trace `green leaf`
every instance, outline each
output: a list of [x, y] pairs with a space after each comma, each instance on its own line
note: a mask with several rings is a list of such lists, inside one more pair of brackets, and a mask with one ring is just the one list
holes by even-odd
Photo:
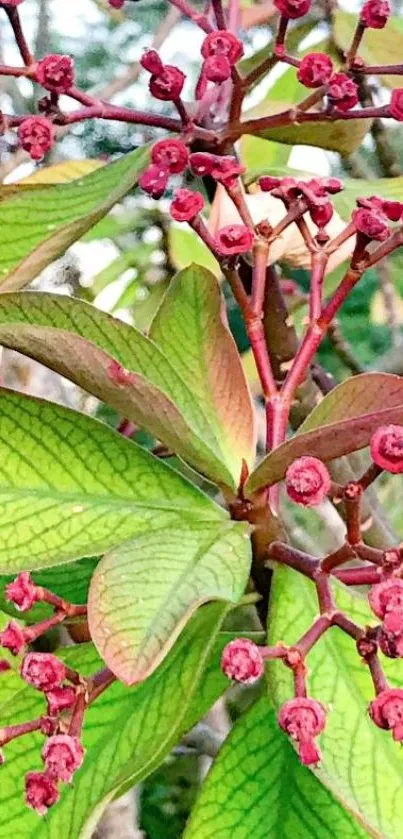
[[[338, 152], [344, 156], [351, 154], [362, 142], [371, 127], [371, 120], [364, 118], [345, 121], [341, 120], [312, 123], [293, 124], [284, 126], [270, 127], [259, 130], [252, 130], [248, 132], [266, 139], [289, 145], [308, 145]], [[271, 99], [254, 107], [245, 114], [245, 120], [256, 119], [281, 113], [288, 110], [290, 106], [287, 100], [275, 100]]]
[[196, 264], [205, 268], [212, 272], [217, 277], [221, 277], [221, 270], [219, 264], [207, 247], [193, 231], [185, 229], [183, 226], [172, 224], [169, 229], [168, 238], [169, 253], [174, 266], [179, 270], [186, 268], [190, 265]]
[[403, 381], [401, 377], [379, 373], [365, 373], [344, 382], [329, 393], [309, 415], [294, 437], [265, 457], [250, 476], [244, 491], [251, 493], [264, 486], [269, 486], [283, 479], [289, 465], [297, 458], [303, 455], [313, 455], [326, 462], [366, 447], [369, 443], [371, 436], [378, 426], [390, 423], [403, 423]]
[[[39, 293], [0, 295], [0, 343], [32, 357], [68, 378], [116, 409], [124, 416], [146, 429], [210, 479], [218, 483], [225, 483], [234, 489], [238, 486], [242, 453], [228, 455], [222, 448], [223, 429], [210, 426], [197, 396], [157, 345], [137, 330], [83, 302], [62, 296]], [[221, 302], [218, 293], [211, 292], [213, 279], [207, 273], [200, 275], [200, 283], [208, 289], [210, 313], [219, 335], [217, 309]], [[249, 399], [239, 371], [239, 361], [233, 354], [235, 379], [243, 389], [239, 394], [246, 417], [252, 414]], [[109, 369], [113, 359], [132, 372], [129, 383], [123, 385], [111, 377]], [[230, 340], [221, 324], [220, 348], [224, 354], [223, 362], [227, 364]], [[231, 381], [222, 382], [222, 397], [224, 405], [234, 391]], [[220, 368], [220, 356], [214, 356], [214, 369]], [[194, 352], [193, 346], [186, 349], [186, 353]], [[252, 457], [250, 452], [242, 454], [248, 459]], [[251, 425], [249, 441], [254, 433]]]
[[3, 573], [42, 568], [86, 555], [90, 552], [101, 553], [137, 535], [177, 523], [198, 520], [214, 521], [225, 518], [225, 513], [206, 496], [170, 468], [143, 449], [94, 419], [62, 407], [10, 391], [2, 390], [0, 394], [0, 495], [2, 503], [0, 559], [0, 568]]
[[200, 414], [204, 422], [216, 436], [222, 460], [234, 477], [240, 475], [244, 459], [249, 465], [253, 462], [256, 444], [254, 409], [241, 361], [235, 342], [223, 318], [223, 301], [217, 280], [211, 273], [198, 266], [192, 265], [173, 279], [151, 326], [150, 337], [167, 357], [198, 402]]
[[[89, 839], [102, 813], [109, 801], [155, 770], [182, 735], [202, 717], [225, 689], [227, 682], [220, 669], [220, 657], [227, 638], [218, 631], [229, 608], [223, 604], [208, 604], [194, 616], [165, 661], [147, 681], [130, 690], [117, 682], [105, 691], [86, 712], [82, 739], [87, 750], [83, 765], [70, 786], [63, 786], [60, 803], [42, 820], [26, 808], [23, 799], [23, 776], [26, 771], [43, 768], [39, 753], [44, 739], [35, 734], [9, 744], [6, 748], [6, 763], [2, 770], [2, 783], [0, 787], [0, 831], [17, 839], [61, 839]], [[19, 695], [2, 710], [2, 726], [38, 716], [44, 709], [44, 699], [39, 693], [24, 686]], [[61, 655], [69, 665], [88, 676], [103, 664], [90, 644], [68, 649]]]
[[88, 615], [91, 637], [100, 654], [119, 679], [130, 685], [147, 678], [165, 656], [191, 616], [201, 604], [211, 600], [222, 600], [236, 605], [244, 592], [250, 569], [250, 544], [248, 526], [243, 523], [223, 522], [211, 524], [204, 522], [175, 523], [173, 527], [146, 533], [106, 555], [98, 565], [91, 582], [88, 605]]
[[[323, 759], [315, 774], [352, 813], [361, 821], [371, 834], [379, 839], [392, 839], [400, 835], [403, 813], [401, 790], [403, 771], [403, 754], [388, 732], [379, 730], [370, 720], [367, 711], [368, 702], [373, 698], [373, 688], [368, 670], [359, 659], [353, 640], [336, 627], [330, 630], [310, 652], [308, 658], [308, 694], [326, 704], [329, 712], [326, 729], [319, 739]], [[317, 616], [317, 600], [313, 584], [289, 568], [276, 566], [272, 586], [269, 631], [269, 644], [281, 639], [287, 644], [294, 644]], [[361, 626], [376, 624], [365, 599], [336, 583], [334, 587], [339, 608]], [[268, 668], [269, 691], [277, 708], [293, 695], [292, 674], [283, 665], [272, 663]], [[382, 663], [391, 682], [403, 686], [403, 661], [383, 659]]]
[[336, 836], [345, 839], [362, 839], [368, 834], [361, 829], [310, 771], [301, 765], [287, 738], [279, 728], [267, 698], [263, 696], [240, 717], [221, 749], [204, 784], [182, 839], [286, 839], [307, 838], [332, 839]]
[[[359, 55], [366, 64], [372, 65], [393, 64], [401, 65], [403, 50], [403, 28], [401, 19], [392, 16], [383, 30], [367, 28], [359, 47]], [[357, 21], [357, 14], [338, 10], [333, 13], [333, 33], [336, 44], [342, 51], [346, 51], [351, 44]], [[401, 77], [385, 75], [381, 77], [383, 83], [390, 88], [398, 88], [402, 86]]]
[[67, 248], [100, 220], [119, 201], [135, 186], [141, 173], [146, 167], [149, 157], [148, 147], [144, 147], [77, 180], [54, 186], [34, 188], [0, 205], [0, 223], [2, 232], [0, 244], [0, 282], [2, 290], [15, 290], [26, 285], [54, 260], [65, 252]]

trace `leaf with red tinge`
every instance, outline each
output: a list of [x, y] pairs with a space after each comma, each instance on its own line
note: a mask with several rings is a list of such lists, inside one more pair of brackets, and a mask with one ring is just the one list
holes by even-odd
[[368, 446], [371, 436], [379, 426], [392, 423], [403, 424], [403, 378], [394, 375], [379, 373], [369, 373], [357, 376], [344, 382], [328, 394], [309, 415], [295, 436], [265, 457], [250, 476], [245, 489], [247, 493], [251, 493], [265, 486], [270, 486], [283, 479], [289, 465], [297, 458], [303, 455], [313, 455], [326, 462], [364, 448]]
[[212, 273], [199, 266], [191, 265], [176, 276], [171, 283], [151, 326], [150, 336], [169, 359], [175, 370], [198, 401], [201, 419], [215, 437], [222, 461], [234, 477], [239, 479], [243, 459], [250, 467], [255, 455], [255, 419], [253, 405], [238, 351], [234, 340], [225, 322], [225, 308], [218, 281]]
[[91, 636], [100, 654], [119, 679], [130, 685], [142, 680], [151, 674], [166, 655], [190, 618], [200, 605], [212, 600], [221, 600], [234, 605], [238, 603], [245, 589], [250, 569], [250, 550], [249, 527], [243, 523], [195, 521], [176, 521], [175, 526], [149, 532], [107, 554], [99, 564], [93, 576], [89, 590], [88, 614]]

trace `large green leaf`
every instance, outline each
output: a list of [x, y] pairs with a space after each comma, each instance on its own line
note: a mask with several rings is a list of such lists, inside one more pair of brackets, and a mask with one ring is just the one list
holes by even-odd
[[[401, 65], [403, 50], [403, 27], [401, 19], [397, 17], [391, 17], [383, 30], [367, 28], [358, 51], [360, 56], [366, 64], [372, 65], [393, 64]], [[341, 50], [346, 51], [351, 44], [357, 22], [357, 15], [346, 11], [336, 10], [333, 15], [333, 33], [336, 44]], [[382, 82], [392, 89], [402, 87], [401, 76], [383, 75]]]
[[[83, 302], [62, 296], [39, 293], [0, 295], [0, 343], [31, 356], [72, 380], [118, 410], [126, 417], [148, 430], [196, 468], [217, 483], [225, 483], [234, 488], [238, 486], [242, 455], [249, 462], [252, 458], [253, 425], [246, 429], [242, 450], [229, 452], [226, 440], [227, 430], [220, 427], [218, 414], [213, 423], [192, 387], [192, 383], [182, 377], [183, 368], [177, 369], [179, 358], [169, 360], [155, 343], [137, 330]], [[217, 341], [217, 355], [209, 359], [213, 372], [204, 368], [207, 388], [216, 369], [220, 369], [221, 358], [226, 365], [229, 357], [234, 369], [234, 381], [239, 383], [238, 393], [230, 380], [221, 382], [220, 404], [227, 406], [231, 398], [236, 396], [235, 404], [231, 408], [235, 416], [230, 422], [240, 428], [238, 399], [247, 419], [252, 417], [250, 400], [233, 345], [224, 325], [219, 323], [220, 297], [212, 275], [202, 269], [188, 269], [195, 282], [197, 276], [208, 302], [214, 337]], [[132, 373], [125, 384], [110, 375], [110, 365], [114, 359]], [[185, 354], [195, 353], [193, 345], [186, 347]], [[186, 293], [182, 302], [189, 307]], [[231, 418], [227, 410], [224, 415], [228, 422]]]
[[[62, 788], [61, 802], [42, 820], [26, 808], [23, 799], [24, 772], [42, 768], [40, 753], [43, 736], [31, 735], [6, 746], [6, 764], [2, 768], [0, 792], [0, 830], [5, 837], [12, 836], [16, 839], [89, 839], [104, 808], [113, 797], [153, 771], [162, 761], [176, 742], [203, 716], [225, 688], [227, 681], [220, 670], [221, 651], [228, 639], [227, 634], [218, 632], [229, 607], [222, 604], [208, 604], [194, 616], [166, 660], [148, 681], [130, 690], [119, 683], [112, 685], [89, 709], [85, 716], [83, 740], [87, 750], [83, 766], [75, 777], [74, 784]], [[21, 691], [2, 707], [2, 726], [33, 718], [44, 712], [43, 695], [30, 689], [20, 681]], [[86, 675], [93, 673], [102, 664], [91, 644], [68, 649], [61, 654], [68, 664]]]
[[[370, 721], [367, 711], [368, 702], [373, 698], [373, 688], [368, 670], [359, 659], [353, 640], [336, 628], [332, 628], [308, 655], [308, 693], [328, 706], [329, 715], [326, 729], [319, 739], [323, 757], [320, 766], [315, 772], [320, 779], [347, 808], [359, 818], [373, 836], [383, 839], [395, 839], [400, 836], [403, 814], [401, 791], [403, 772], [403, 754], [388, 732], [381, 731]], [[269, 628], [269, 644], [281, 639], [287, 644], [295, 643], [317, 616], [317, 600], [313, 584], [290, 569], [276, 566], [272, 586]], [[335, 583], [338, 606], [357, 623], [362, 626], [376, 623], [364, 598]], [[293, 695], [292, 674], [285, 666], [277, 663], [269, 666], [269, 691], [277, 707]], [[387, 675], [392, 683], [403, 685], [403, 662], [384, 659]]]
[[240, 475], [244, 459], [248, 464], [253, 462], [256, 442], [254, 409], [241, 361], [235, 342], [223, 318], [223, 301], [217, 280], [209, 271], [193, 265], [178, 274], [171, 283], [151, 326], [150, 337], [167, 357], [198, 402], [200, 413], [204, 421], [217, 437], [222, 460], [233, 475]]
[[229, 737], [222, 747], [204, 784], [182, 839], [277, 839], [315, 839], [343, 839], [362, 839], [367, 835], [307, 768], [301, 765], [287, 738], [279, 728], [267, 698], [263, 696], [237, 721]]
[[360, 375], [344, 382], [328, 394], [311, 413], [293, 438], [280, 446], [264, 458], [251, 475], [246, 486], [246, 491], [251, 492], [263, 486], [274, 484], [283, 478], [288, 467], [296, 458], [305, 455], [314, 455], [324, 461], [328, 461], [366, 447], [369, 443], [371, 436], [378, 426], [390, 423], [403, 423], [403, 378], [389, 374], [369, 373]]
[[135, 186], [141, 173], [147, 165], [149, 158], [148, 148], [144, 147], [79, 179], [56, 186], [37, 186], [0, 204], [0, 224], [2, 232], [0, 244], [0, 282], [2, 290], [11, 290], [23, 287], [51, 262], [64, 253], [67, 248], [100, 220], [119, 201]]
[[189, 522], [146, 533], [106, 555], [99, 564], [92, 578], [88, 600], [90, 634], [99, 652], [116, 675], [128, 685], [144, 679], [154, 670], [170, 648], [191, 616], [200, 605], [210, 600], [224, 600], [234, 605], [238, 603], [245, 589], [250, 569], [250, 543], [247, 525], [225, 521], [217, 523]]
[[194, 520], [216, 521], [225, 518], [225, 513], [195, 487], [148, 452], [96, 420], [68, 409], [3, 389], [0, 393], [0, 495], [2, 503], [0, 561], [0, 568], [3, 573], [39, 568], [107, 550], [140, 533]]

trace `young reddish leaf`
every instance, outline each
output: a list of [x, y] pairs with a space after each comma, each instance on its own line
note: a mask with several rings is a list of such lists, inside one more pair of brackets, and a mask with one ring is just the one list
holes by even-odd
[[253, 405], [237, 348], [225, 321], [225, 309], [218, 282], [211, 272], [193, 264], [174, 278], [152, 323], [150, 336], [169, 359], [171, 363], [198, 401], [201, 419], [215, 436], [222, 459], [235, 480], [240, 477], [243, 459], [251, 466], [255, 455], [255, 421]]
[[[234, 397], [234, 423], [239, 443], [243, 428], [245, 437], [241, 452], [229, 452], [225, 434], [216, 417], [205, 415], [198, 393], [194, 391], [189, 376], [186, 381], [175, 366], [175, 359], [170, 360], [154, 342], [132, 327], [81, 301], [50, 294], [32, 293], [28, 295], [18, 294], [0, 295], [0, 343], [32, 357], [80, 385], [86, 390], [117, 409], [123, 416], [148, 430], [186, 461], [213, 481], [236, 488], [239, 482], [242, 455], [250, 460], [252, 453], [253, 428], [251, 403], [231, 338], [221, 325], [223, 355], [228, 361], [228, 353], [234, 366], [231, 376], [221, 382], [221, 392], [225, 408]], [[194, 348], [188, 345], [185, 352], [190, 355]], [[120, 374], [118, 365], [115, 360], [126, 370]], [[210, 386], [206, 370], [206, 390]], [[245, 420], [250, 422], [250, 429], [246, 427]]]
[[[403, 768], [403, 754], [398, 744], [393, 742], [389, 732], [382, 731], [370, 721], [367, 708], [374, 692], [368, 668], [359, 661], [354, 641], [336, 627], [330, 630], [308, 654], [308, 694], [324, 704], [328, 712], [326, 728], [319, 738], [322, 760], [314, 773], [355, 817], [362, 822], [370, 835], [378, 838], [399, 836], [403, 815], [403, 808], [400, 791]], [[280, 640], [292, 645], [307, 629], [317, 615], [317, 599], [313, 583], [287, 567], [276, 565], [273, 578], [268, 633], [270, 645]], [[334, 589], [339, 608], [360, 626], [372, 625], [376, 623], [365, 598], [335, 582]], [[293, 695], [293, 675], [284, 665], [272, 662], [268, 667], [269, 693], [277, 709]], [[403, 686], [403, 661], [382, 658], [382, 665], [392, 686]]]
[[3, 573], [47, 567], [93, 553], [103, 552], [139, 534], [166, 527], [173, 523], [198, 521], [215, 522], [226, 518], [225, 512], [184, 478], [145, 450], [94, 419], [62, 407], [10, 391], [2, 390], [0, 394], [0, 495], [2, 500], [0, 568]]
[[370, 373], [357, 376], [344, 382], [328, 394], [311, 413], [294, 437], [266, 456], [251, 475], [246, 485], [246, 491], [250, 493], [264, 486], [269, 486], [283, 479], [289, 465], [297, 458], [304, 455], [313, 455], [326, 462], [366, 447], [369, 443], [371, 436], [378, 426], [392, 423], [403, 424], [403, 378], [389, 374]]
[[204, 783], [182, 839], [211, 839], [216, 836], [222, 839], [267, 839], [295, 839], [299, 837], [319, 837], [323, 839], [332, 839], [336, 836], [346, 839], [365, 839], [367, 834], [342, 807], [333, 796], [298, 759], [288, 739], [280, 729], [274, 713], [266, 696], [262, 696], [254, 705], [241, 715], [221, 749]]
[[99, 652], [118, 678], [130, 685], [147, 678], [166, 655], [186, 623], [200, 605], [211, 600], [220, 600], [236, 604], [244, 592], [250, 569], [250, 544], [248, 526], [242, 523], [213, 523], [189, 521], [185, 524], [178, 519], [174, 526], [148, 532], [108, 554], [102, 559], [93, 576], [89, 590], [88, 613], [91, 636]]

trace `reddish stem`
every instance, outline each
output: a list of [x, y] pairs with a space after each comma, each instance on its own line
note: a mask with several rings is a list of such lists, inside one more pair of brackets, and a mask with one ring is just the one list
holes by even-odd
[[40, 718], [15, 725], [11, 725], [0, 729], [0, 747], [4, 746], [12, 740], [41, 729], [42, 723], [42, 718]]
[[282, 542], [272, 542], [267, 549], [267, 556], [269, 561], [276, 561], [294, 569], [298, 571], [313, 581], [316, 572], [319, 567], [319, 560], [312, 556], [296, 549]]
[[218, 29], [225, 30], [226, 28], [226, 24], [225, 17], [222, 4], [222, 0], [211, 0], [211, 3]]
[[194, 10], [186, 0], [168, 0], [169, 3], [177, 8], [182, 14], [190, 19], [207, 34], [215, 30], [211, 24], [206, 15], [200, 14]]
[[18, 10], [14, 7], [4, 6], [4, 10], [9, 19], [20, 54], [24, 63], [27, 67], [31, 67], [34, 62], [34, 58], [31, 53], [23, 32]]
[[324, 276], [327, 264], [329, 258], [324, 251], [318, 251], [312, 254], [311, 261], [310, 300], [310, 309], [309, 313], [310, 321], [313, 322], [317, 320], [320, 316], [322, 308], [322, 295]]
[[338, 580], [346, 585], [350, 586], [373, 585], [379, 582], [380, 578], [379, 572], [376, 568], [366, 567], [359, 567], [357, 568], [352, 568], [336, 570], [332, 573]]

